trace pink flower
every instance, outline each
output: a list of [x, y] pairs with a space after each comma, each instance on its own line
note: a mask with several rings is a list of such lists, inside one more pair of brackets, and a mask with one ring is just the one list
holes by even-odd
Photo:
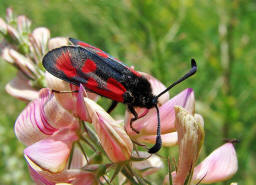
[[26, 108], [22, 112], [17, 119], [14, 127], [16, 136], [22, 143], [26, 145], [30, 145], [36, 142], [46, 138], [58, 131], [58, 129], [66, 127], [72, 125], [79, 125], [78, 119], [71, 114], [58, 104], [55, 98], [51, 92], [47, 89], [42, 89], [39, 95], [39, 99], [37, 99], [28, 104]]
[[[195, 101], [193, 89], [186, 89], [171, 99], [167, 101], [162, 101], [159, 108], [160, 113], [161, 129], [161, 134], [163, 146], [172, 146], [176, 144], [178, 140], [175, 125], [175, 119], [176, 119], [174, 107], [176, 105], [182, 106], [192, 113], [194, 112]], [[155, 142], [157, 123], [157, 115], [155, 109], [150, 109], [148, 113], [143, 117], [133, 122], [133, 126], [140, 134], [135, 133], [130, 127], [130, 121], [133, 115], [127, 111], [125, 119], [125, 127], [126, 131], [131, 138], [135, 141], [141, 143], [149, 143], [154, 144]], [[138, 115], [142, 114], [145, 109], [137, 108]]]
[[[23, 151], [28, 163], [31, 175], [38, 184], [54, 184], [58, 182], [77, 182], [82, 182], [89, 178], [95, 184], [95, 175], [92, 173], [86, 173], [80, 170], [86, 163], [84, 155], [80, 149], [74, 146], [74, 143], [80, 140], [80, 133], [81, 131], [79, 122], [77, 118], [61, 106], [56, 100], [54, 95], [47, 89], [42, 89], [39, 94], [39, 98], [31, 102], [23, 111], [17, 119], [15, 125], [15, 133], [19, 140], [28, 147]], [[72, 160], [68, 169], [66, 168], [69, 160]], [[70, 156], [72, 151], [73, 151], [71, 159]], [[77, 169], [75, 171], [70, 169]]]

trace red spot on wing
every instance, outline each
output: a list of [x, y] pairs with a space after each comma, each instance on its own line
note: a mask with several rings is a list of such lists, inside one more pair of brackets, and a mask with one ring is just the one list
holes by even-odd
[[104, 58], [108, 58], [109, 57], [106, 53], [102, 52], [98, 51], [100, 52], [96, 52], [96, 54]]
[[92, 78], [89, 78], [86, 83], [86, 86], [90, 88], [91, 89], [97, 89], [98, 88], [98, 84], [97, 81]]
[[110, 90], [115, 92], [117, 94], [123, 94], [126, 90], [126, 88], [119, 82], [113, 78], [109, 78], [107, 81], [107, 89], [111, 89]]
[[76, 69], [73, 67], [70, 56], [69, 51], [65, 51], [67, 52], [62, 52], [62, 54], [57, 58], [56, 63], [56, 68], [63, 72], [67, 77], [75, 77], [76, 75]]
[[99, 87], [97, 81], [90, 77], [84, 85], [87, 89], [91, 90], [98, 94], [106, 97], [119, 102], [123, 102], [123, 94], [126, 90], [124, 86], [119, 82], [112, 78], [109, 78], [107, 81], [107, 85], [106, 89], [102, 88]]
[[90, 60], [91, 59], [86, 59], [86, 60], [82, 68], [82, 70], [84, 73], [88, 73], [93, 72], [95, 71], [97, 67], [94, 61]]

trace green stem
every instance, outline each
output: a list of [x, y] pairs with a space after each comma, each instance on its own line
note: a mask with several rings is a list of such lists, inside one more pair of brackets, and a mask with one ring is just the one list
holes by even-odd
[[79, 141], [77, 143], [82, 152], [86, 159], [86, 160], [88, 164], [88, 158], [86, 153], [85, 152], [83, 147]]

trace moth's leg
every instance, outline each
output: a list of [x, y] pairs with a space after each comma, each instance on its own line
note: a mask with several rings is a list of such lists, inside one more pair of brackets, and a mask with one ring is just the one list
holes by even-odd
[[130, 120], [130, 128], [135, 132], [138, 134], [139, 134], [139, 130], [138, 132], [132, 125], [132, 123], [138, 119], [139, 119], [138, 115], [133, 106], [128, 106], [128, 110], [135, 116]]
[[112, 101], [112, 102], [110, 106], [107, 111], [109, 113], [111, 113], [116, 106], [117, 106], [118, 102], [116, 101]]

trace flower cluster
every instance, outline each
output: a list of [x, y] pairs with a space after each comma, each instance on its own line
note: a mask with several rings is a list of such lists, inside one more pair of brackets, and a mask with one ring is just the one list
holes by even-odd
[[[133, 126], [139, 133], [134, 132], [130, 126], [130, 121], [133, 115], [127, 110], [123, 119], [117, 121], [97, 103], [98, 95], [86, 91], [83, 86], [77, 87], [61, 80], [44, 71], [41, 64], [42, 57], [49, 49], [68, 44], [66, 39], [60, 38], [50, 39], [50, 32], [45, 28], [37, 28], [30, 34], [30, 21], [24, 16], [13, 17], [12, 11], [8, 8], [6, 21], [0, 19], [0, 30], [5, 39], [1, 42], [1, 57], [19, 69], [17, 77], [7, 85], [6, 90], [13, 96], [31, 101], [21, 113], [17, 119], [14, 127], [17, 138], [26, 146], [24, 153], [32, 179], [38, 184], [45, 184], [49, 185], [61, 183], [79, 185], [84, 184], [88, 185], [95, 184], [109, 184], [113, 181], [120, 184], [148, 184], [147, 177], [167, 165], [170, 169], [166, 177], [163, 181], [164, 184], [172, 183], [176, 185], [220, 182], [230, 178], [237, 172], [237, 157], [232, 143], [226, 143], [214, 151], [196, 167], [197, 160], [204, 141], [204, 122], [202, 116], [195, 113], [195, 98], [193, 89], [186, 89], [170, 99], [168, 93], [160, 97], [158, 104], [160, 113], [162, 142], [164, 147], [179, 146], [178, 162], [175, 169], [162, 158], [156, 155], [152, 155], [142, 151], [148, 144], [154, 144], [156, 136], [157, 120], [157, 113], [155, 109], [148, 110], [146, 115], [134, 122]], [[150, 81], [155, 96], [166, 88], [160, 81], [148, 74], [140, 73]], [[135, 108], [139, 115], [146, 111], [142, 108]], [[57, 93], [57, 91], [68, 91], [74, 93]], [[57, 90], [52, 93], [51, 89]], [[138, 150], [137, 144], [141, 145]]]
[[47, 51], [63, 45], [68, 45], [68, 41], [65, 37], [60, 37], [50, 38], [50, 32], [47, 28], [43, 27], [39, 27], [31, 31], [31, 22], [26, 16], [22, 15], [15, 17], [12, 10], [13, 9], [9, 8], [6, 11], [6, 16], [5, 20], [0, 17], [0, 35], [3, 35], [3, 39], [0, 43], [0, 57], [5, 61], [11, 64], [18, 69], [17, 76], [11, 81], [6, 85], [6, 91], [11, 95], [22, 100], [29, 101], [33, 100], [38, 98], [38, 93], [39, 89], [45, 87], [45, 73], [41, 62], [43, 57]]

